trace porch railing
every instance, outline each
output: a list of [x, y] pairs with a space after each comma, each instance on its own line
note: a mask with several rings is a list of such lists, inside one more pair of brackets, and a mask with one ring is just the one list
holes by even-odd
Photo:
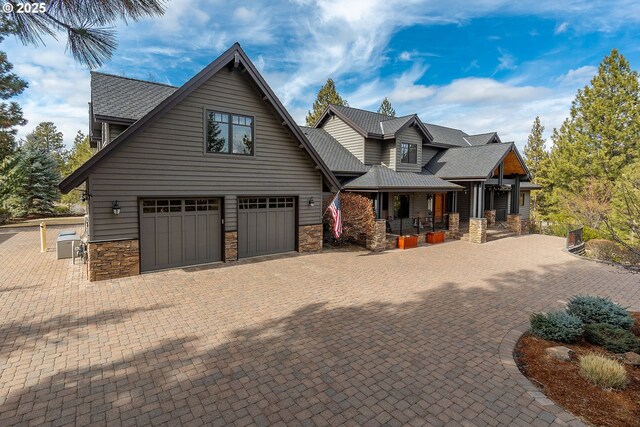
[[411, 218], [400, 218], [387, 221], [387, 232], [389, 233], [402, 235], [407, 234], [418, 234], [429, 231], [442, 230], [447, 230], [449, 227], [449, 215], [444, 213], [442, 217], [428, 216], [418, 216]]
[[584, 244], [583, 235], [584, 227], [580, 225], [564, 224], [548, 221], [530, 221], [530, 233], [558, 236], [566, 239], [566, 249], [571, 252], [576, 253], [584, 253]]

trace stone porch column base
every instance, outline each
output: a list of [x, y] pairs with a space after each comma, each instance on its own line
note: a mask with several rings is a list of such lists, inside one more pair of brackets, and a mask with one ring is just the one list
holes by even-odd
[[485, 210], [484, 212], [484, 216], [487, 220], [487, 225], [488, 227], [496, 224], [496, 210]]
[[372, 232], [372, 234], [366, 241], [366, 248], [372, 251], [377, 252], [384, 251], [387, 245], [386, 238], [386, 220], [382, 219], [376, 219]]
[[507, 223], [509, 230], [518, 235], [522, 234], [522, 217], [518, 214], [509, 214], [507, 217]]
[[487, 218], [470, 218], [469, 223], [469, 229], [468, 238], [470, 242], [479, 244], [486, 243], [487, 233]]
[[449, 217], [449, 221], [448, 230], [450, 234], [454, 234], [454, 235], [459, 233], [459, 226], [460, 220], [459, 213], [455, 212], [448, 213]]

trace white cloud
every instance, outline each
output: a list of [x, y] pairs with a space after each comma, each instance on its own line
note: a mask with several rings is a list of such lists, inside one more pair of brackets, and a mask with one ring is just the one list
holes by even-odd
[[517, 67], [515, 63], [516, 59], [514, 56], [499, 49], [500, 55], [498, 59], [499, 63], [496, 68], [496, 72], [504, 70], [515, 70]]
[[[267, 80], [297, 120], [302, 122], [319, 86], [331, 76], [353, 106], [376, 108], [383, 97], [388, 96], [400, 114], [418, 112], [429, 115], [424, 119], [458, 126], [472, 132], [497, 129], [517, 139], [537, 114], [548, 117], [548, 130], [565, 115], [575, 89], [585, 84], [594, 67], [586, 66], [569, 71], [543, 84], [531, 85], [522, 70], [527, 67], [510, 53], [500, 51], [496, 71], [519, 71], [508, 81], [476, 77], [455, 80], [440, 86], [428, 84], [428, 66], [420, 61], [431, 54], [409, 49], [399, 53], [390, 50], [389, 41], [398, 31], [418, 25], [463, 24], [474, 18], [501, 15], [541, 17], [559, 22], [555, 32], [611, 31], [621, 26], [640, 22], [640, 3], [623, 0], [617, 4], [609, 2], [540, 0], [534, 3], [493, 0], [483, 2], [411, 0], [317, 0], [296, 0], [285, 3], [260, 0], [230, 4], [224, 0], [172, 0], [164, 16], [118, 26], [119, 50], [103, 70], [142, 78], [153, 76], [164, 83], [181, 84], [235, 41], [240, 41], [250, 52]], [[52, 42], [44, 49], [25, 49], [6, 39], [3, 46], [19, 73], [29, 79], [32, 87], [19, 99], [30, 121], [27, 131], [41, 120], [52, 120], [63, 130], [69, 142], [77, 129], [87, 130], [87, 103], [89, 99], [89, 74], [65, 55], [63, 42]], [[380, 69], [391, 62], [400, 69], [395, 77], [382, 79]], [[473, 60], [464, 71], [471, 74], [479, 66]], [[424, 44], [416, 40], [416, 50]]]
[[570, 70], [566, 73], [560, 76], [557, 80], [561, 85], [574, 87], [578, 87], [586, 85], [597, 73], [597, 67], [589, 65], [574, 69]]
[[554, 34], [557, 35], [563, 33], [567, 31], [569, 26], [569, 23], [565, 21], [557, 25], [554, 30]]

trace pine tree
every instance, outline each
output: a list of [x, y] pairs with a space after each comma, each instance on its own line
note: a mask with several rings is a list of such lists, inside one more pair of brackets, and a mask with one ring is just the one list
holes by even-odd
[[[14, 13], [4, 14], [3, 19], [15, 29], [15, 34], [23, 43], [37, 46], [50, 36], [55, 37], [57, 33], [64, 33], [67, 38], [67, 48], [77, 61], [92, 68], [98, 67], [111, 57], [112, 53], [117, 47], [114, 25], [119, 22], [137, 21], [142, 18], [163, 15], [165, 10], [164, 5], [164, 0], [102, 0], [98, 1], [76, 0], [66, 0], [62, 1], [43, 1], [39, 3], [28, 1], [37, 9], [35, 13]], [[44, 8], [39, 9], [40, 3]]]
[[[548, 166], [549, 153], [545, 150], [546, 140], [543, 136], [544, 128], [541, 123], [539, 116], [535, 117], [531, 131], [524, 149], [525, 161], [528, 169], [532, 177], [532, 181], [543, 186], [543, 188], [548, 187], [547, 173], [546, 169]], [[536, 213], [547, 214], [545, 193], [537, 191], [532, 191], [532, 210]]]
[[318, 92], [317, 97], [313, 104], [313, 111], [309, 111], [306, 117], [306, 122], [307, 126], [314, 126], [327, 107], [331, 104], [343, 106], [348, 106], [347, 101], [342, 98], [337, 91], [333, 80], [329, 78], [326, 83]]
[[[96, 151], [90, 147], [89, 137], [84, 135], [81, 131], [79, 131], [74, 139], [74, 144], [66, 160], [66, 162], [62, 172], [62, 176], [66, 177], [87, 161]], [[61, 196], [61, 202], [70, 208], [74, 204], [79, 204], [81, 201], [82, 188], [77, 188]]]
[[536, 116], [531, 131], [524, 149], [525, 162], [534, 182], [540, 170], [541, 165], [549, 156], [549, 155], [545, 148], [546, 140], [543, 136], [544, 128], [541, 123], [539, 116]]
[[[17, 131], [16, 126], [24, 126], [27, 122], [23, 117], [21, 107], [15, 102], [0, 102], [0, 164], [6, 158], [14, 152], [16, 146], [15, 137]], [[27, 82], [19, 78], [16, 74], [12, 73], [13, 65], [8, 60], [6, 53], [0, 51], [0, 98], [4, 101], [21, 94], [27, 86]], [[8, 32], [6, 24], [0, 24], [0, 43]]]
[[33, 131], [26, 136], [24, 147], [30, 149], [41, 150], [51, 154], [56, 162], [59, 172], [62, 173], [68, 153], [66, 151], [63, 139], [63, 134], [57, 130], [57, 128], [53, 122], [42, 122], [37, 125]]
[[59, 194], [57, 187], [59, 176], [56, 163], [52, 155], [42, 150], [28, 148], [18, 150], [9, 161], [10, 165], [3, 180], [3, 188], [8, 189], [6, 203], [13, 215], [19, 217], [37, 214], [46, 214], [52, 211], [54, 202], [58, 200]]
[[571, 215], [570, 210], [558, 211], [561, 200], [566, 199], [568, 194], [581, 194], [589, 182], [601, 181], [599, 185], [613, 185], [620, 177], [622, 170], [636, 159], [640, 158], [640, 85], [637, 72], [632, 70], [624, 57], [615, 48], [599, 65], [598, 72], [587, 86], [578, 92], [571, 106], [570, 115], [552, 137], [552, 147], [548, 167], [548, 178], [553, 186], [553, 192], [550, 196], [549, 204], [554, 204], [558, 218], [565, 218]]
[[395, 109], [392, 106], [389, 100], [388, 100], [386, 96], [381, 103], [381, 104], [378, 110], [378, 113], [386, 115], [391, 117], [395, 117], [396, 115]]
[[62, 172], [62, 176], [66, 177], [82, 165], [95, 153], [94, 149], [90, 147], [89, 137], [84, 135], [82, 131], [78, 131], [74, 140], [74, 144], [67, 157], [65, 165]]

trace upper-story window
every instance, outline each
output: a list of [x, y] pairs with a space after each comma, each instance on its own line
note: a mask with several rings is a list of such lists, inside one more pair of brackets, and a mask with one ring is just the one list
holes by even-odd
[[253, 117], [211, 111], [207, 111], [207, 122], [206, 151], [210, 153], [221, 153], [243, 155], [254, 155]]
[[401, 163], [417, 164], [417, 144], [401, 143]]

